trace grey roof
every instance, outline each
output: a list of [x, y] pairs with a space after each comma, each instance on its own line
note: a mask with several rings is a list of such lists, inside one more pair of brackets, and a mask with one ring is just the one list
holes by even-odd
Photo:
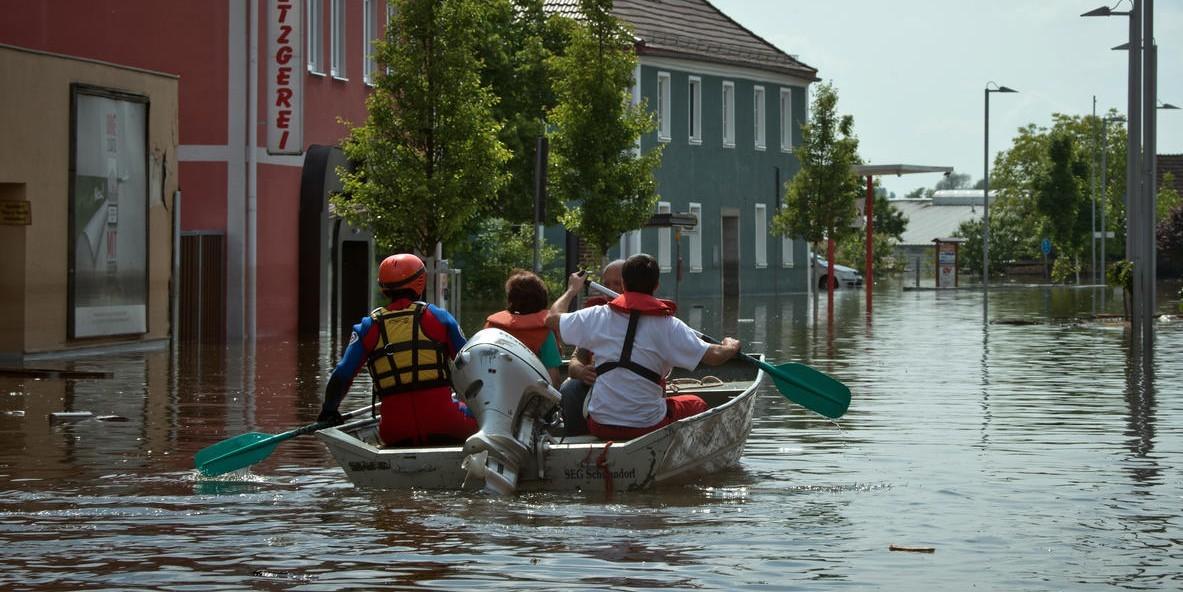
[[[924, 198], [898, 199], [889, 202], [909, 219], [901, 240], [901, 246], [931, 246], [934, 238], [952, 237], [962, 222], [980, 219], [982, 212], [982, 190], [943, 190], [935, 192], [932, 199]], [[991, 191], [991, 204], [995, 201], [997, 194]]]
[[[800, 77], [809, 80], [818, 80], [816, 69], [803, 63], [737, 23], [705, 0], [615, 0], [613, 10], [615, 16], [631, 26], [637, 39], [637, 53], [643, 55], [677, 57], [722, 64], [748, 67]], [[544, 0], [545, 10], [579, 19], [579, 0]]]

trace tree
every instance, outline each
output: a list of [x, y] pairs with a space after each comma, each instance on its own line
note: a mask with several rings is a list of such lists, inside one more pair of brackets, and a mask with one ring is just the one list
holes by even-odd
[[[485, 214], [503, 218], [513, 223], [532, 223], [534, 214], [536, 140], [546, 132], [546, 114], [555, 104], [550, 66], [552, 56], [562, 53], [568, 39], [569, 19], [547, 15], [543, 8], [543, 0], [486, 0], [490, 16], [485, 22], [484, 41], [480, 43], [478, 51], [483, 63], [481, 78], [497, 98], [492, 110], [493, 116], [502, 126], [498, 137], [510, 152], [510, 160], [505, 164], [509, 177], [499, 192], [498, 198], [486, 204]], [[547, 215], [552, 222], [561, 206], [552, 192], [548, 194]]]
[[950, 173], [938, 181], [934, 187], [935, 190], [951, 190], [962, 189], [970, 187], [971, 175], [963, 173]]
[[789, 182], [783, 207], [772, 220], [773, 232], [788, 236], [799, 236], [813, 245], [815, 253], [819, 243], [828, 238], [840, 241], [844, 235], [852, 232], [851, 223], [857, 214], [854, 203], [863, 190], [859, 177], [853, 171], [853, 167], [861, 162], [857, 154], [858, 140], [853, 134], [853, 118], [849, 115], [839, 116], [836, 111], [838, 94], [831, 84], [823, 83], [816, 88], [810, 120], [802, 127], [802, 143], [793, 149], [801, 169]]
[[1074, 137], [1070, 133], [1052, 133], [1048, 147], [1048, 166], [1038, 176], [1034, 183], [1036, 209], [1044, 218], [1045, 231], [1058, 251], [1053, 281], [1065, 281], [1067, 275], [1078, 273], [1082, 256], [1088, 245], [1092, 222], [1090, 204], [1081, 186], [1088, 181], [1088, 164], [1083, 160], [1078, 152]]
[[[894, 256], [894, 250], [907, 226], [908, 218], [892, 204], [887, 192], [878, 186], [875, 190], [873, 213], [873, 249], [874, 257], [873, 266], [875, 272], [896, 270], [897, 261]], [[858, 269], [865, 268], [866, 232], [853, 232], [846, 235], [837, 247], [840, 259]]]
[[552, 58], [556, 104], [548, 118], [555, 129], [551, 140], [550, 177], [555, 194], [567, 203], [567, 211], [560, 217], [563, 224], [586, 241], [602, 256], [621, 233], [639, 228], [648, 220], [658, 200], [654, 171], [661, 159], [661, 145], [639, 155], [634, 150], [636, 139], [656, 128], [656, 122], [643, 103], [633, 105], [629, 94], [636, 62], [632, 36], [610, 13], [612, 0], [580, 0], [583, 19], [572, 26], [566, 54]]
[[370, 228], [383, 249], [413, 249], [420, 253], [431, 253], [437, 243], [460, 238], [470, 219], [486, 204], [494, 199], [507, 177], [503, 167], [510, 154], [496, 137], [501, 128], [492, 115], [495, 97], [480, 79], [481, 62], [477, 56], [476, 42], [488, 16], [488, 4], [482, 0], [393, 0], [395, 9], [384, 40], [377, 43], [376, 52], [379, 73], [374, 90], [367, 99], [368, 119], [365, 125], [351, 128], [342, 148], [356, 167], [354, 171], [338, 170], [346, 192], [332, 200], [337, 213], [349, 222]]

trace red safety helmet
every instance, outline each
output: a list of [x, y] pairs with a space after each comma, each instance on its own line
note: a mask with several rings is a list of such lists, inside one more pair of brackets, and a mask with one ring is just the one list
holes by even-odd
[[422, 297], [426, 287], [426, 271], [423, 261], [418, 257], [412, 254], [397, 254], [388, 257], [381, 262], [378, 273], [378, 283], [385, 290], [389, 291], [405, 289], [410, 290]]

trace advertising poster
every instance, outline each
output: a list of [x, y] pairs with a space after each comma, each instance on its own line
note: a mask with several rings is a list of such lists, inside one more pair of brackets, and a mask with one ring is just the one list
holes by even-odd
[[938, 259], [937, 288], [951, 288], [956, 287], [956, 243], [946, 242], [938, 243]]
[[146, 99], [75, 86], [74, 153], [71, 204], [71, 337], [76, 338], [146, 333], [147, 287], [147, 175], [146, 143], [147, 107]]

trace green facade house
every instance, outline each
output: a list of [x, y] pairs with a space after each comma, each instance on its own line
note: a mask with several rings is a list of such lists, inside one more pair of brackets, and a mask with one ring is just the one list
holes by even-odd
[[[817, 71], [741, 26], [705, 0], [615, 0], [613, 13], [634, 31], [639, 64], [632, 96], [644, 99], [657, 118], [658, 130], [640, 139], [642, 151], [662, 142], [665, 146], [662, 163], [656, 174], [660, 199], [656, 212], [693, 213], [700, 219], [697, 228], [684, 230], [680, 244], [674, 245], [675, 232], [668, 228], [647, 228], [625, 234], [609, 254], [614, 257], [646, 252], [657, 256], [662, 268], [662, 296], [674, 296], [677, 253], [682, 257], [683, 275], [677, 287], [681, 296], [737, 298], [739, 294], [767, 294], [809, 291], [806, 242], [771, 234], [770, 224], [783, 199], [784, 185], [800, 167], [791, 149], [801, 141], [800, 127], [807, 117], [808, 84], [818, 79]], [[574, 16], [578, 14], [578, 0], [547, 0], [547, 9]]]

